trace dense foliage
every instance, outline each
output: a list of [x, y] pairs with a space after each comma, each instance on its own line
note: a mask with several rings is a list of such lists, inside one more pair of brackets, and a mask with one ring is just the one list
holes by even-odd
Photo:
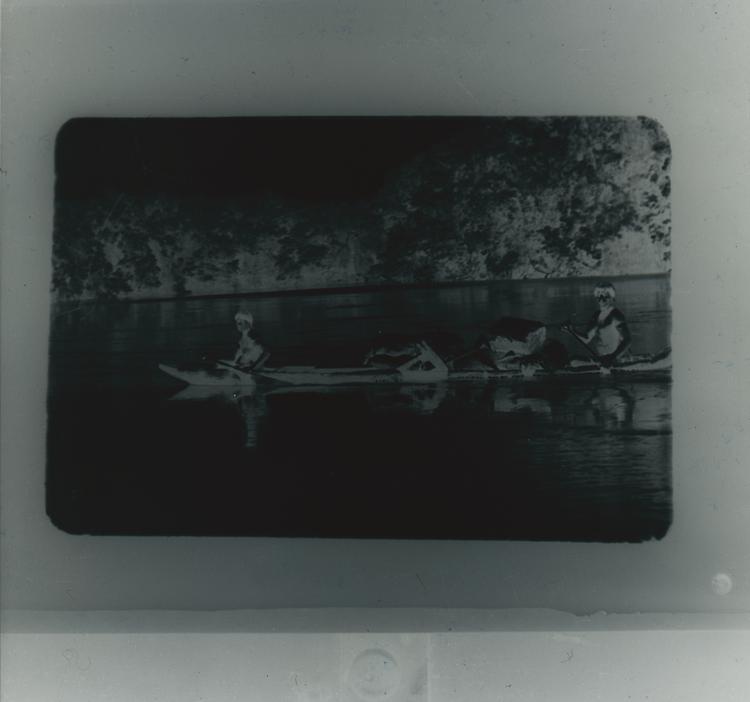
[[509, 278], [655, 273], [669, 270], [670, 226], [670, 147], [661, 126], [646, 118], [552, 118], [538, 119], [481, 120], [405, 162], [391, 172], [374, 196], [321, 202], [268, 190], [245, 198], [191, 197], [113, 191], [102, 197], [58, 200], [56, 207], [53, 286], [59, 298], [144, 297], [395, 283], [466, 281]]

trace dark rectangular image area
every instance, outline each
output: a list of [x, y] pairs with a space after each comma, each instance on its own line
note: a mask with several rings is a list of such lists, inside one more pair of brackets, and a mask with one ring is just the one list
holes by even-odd
[[62, 126], [57, 139], [47, 438], [46, 510], [55, 525], [69, 533], [101, 535], [206, 535], [639, 542], [664, 537], [672, 521], [670, 145], [662, 126], [647, 117], [486, 118], [406, 117], [370, 118], [249, 118], [222, 119], [75, 119]]

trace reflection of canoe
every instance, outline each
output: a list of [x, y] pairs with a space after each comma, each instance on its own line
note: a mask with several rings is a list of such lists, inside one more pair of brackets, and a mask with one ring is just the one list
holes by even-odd
[[199, 385], [195, 384], [185, 386], [168, 399], [177, 401], [204, 400], [218, 398], [228, 401], [232, 401], [254, 396], [256, 388], [255, 385]]
[[607, 370], [593, 363], [581, 363], [556, 371], [548, 371], [538, 367], [510, 367], [506, 369], [477, 369], [449, 370], [434, 368], [430, 370], [411, 370], [361, 367], [349, 368], [323, 368], [312, 366], [290, 366], [275, 368], [266, 367], [253, 373], [227, 369], [197, 370], [181, 370], [165, 365], [159, 366], [162, 371], [191, 385], [215, 386], [238, 386], [253, 385], [259, 377], [291, 385], [318, 385], [405, 384], [434, 383], [446, 381], [469, 381], [513, 380], [531, 377], [535, 378], [618, 377], [624, 376], [635, 380], [642, 376], [649, 379], [669, 379], [671, 369], [671, 355], [664, 353], [656, 356], [641, 357]]

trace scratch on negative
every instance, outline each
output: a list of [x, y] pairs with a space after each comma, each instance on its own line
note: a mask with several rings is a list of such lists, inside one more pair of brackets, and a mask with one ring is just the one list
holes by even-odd
[[466, 86], [462, 80], [454, 78], [455, 83], [468, 95], [472, 98], [473, 101], [479, 104], [479, 99], [478, 101], [476, 97]]
[[114, 213], [119, 204], [123, 197], [123, 193], [120, 193], [117, 198], [115, 202], [110, 209], [106, 216], [101, 228], [104, 229], [108, 223], [111, 217]]

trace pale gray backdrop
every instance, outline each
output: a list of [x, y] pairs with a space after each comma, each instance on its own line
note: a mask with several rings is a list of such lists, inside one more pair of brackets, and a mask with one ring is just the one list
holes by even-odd
[[[224, 3], [67, 2], [59, 5], [24, 0], [4, 3], [2, 22], [2, 427], [0, 500], [2, 603], [8, 621], [23, 629], [24, 618], [7, 610], [201, 610], [290, 607], [552, 608], [569, 612], [750, 612], [750, 434], [749, 313], [747, 300], [750, 151], [749, 10], [742, 2], [528, 1], [283, 1]], [[673, 151], [673, 181], [674, 523], [665, 540], [643, 544], [475, 543], [179, 538], [89, 538], [57, 532], [44, 515], [44, 451], [54, 140], [59, 125], [77, 116], [240, 116], [289, 115], [645, 115], [658, 119], [668, 131]]]

